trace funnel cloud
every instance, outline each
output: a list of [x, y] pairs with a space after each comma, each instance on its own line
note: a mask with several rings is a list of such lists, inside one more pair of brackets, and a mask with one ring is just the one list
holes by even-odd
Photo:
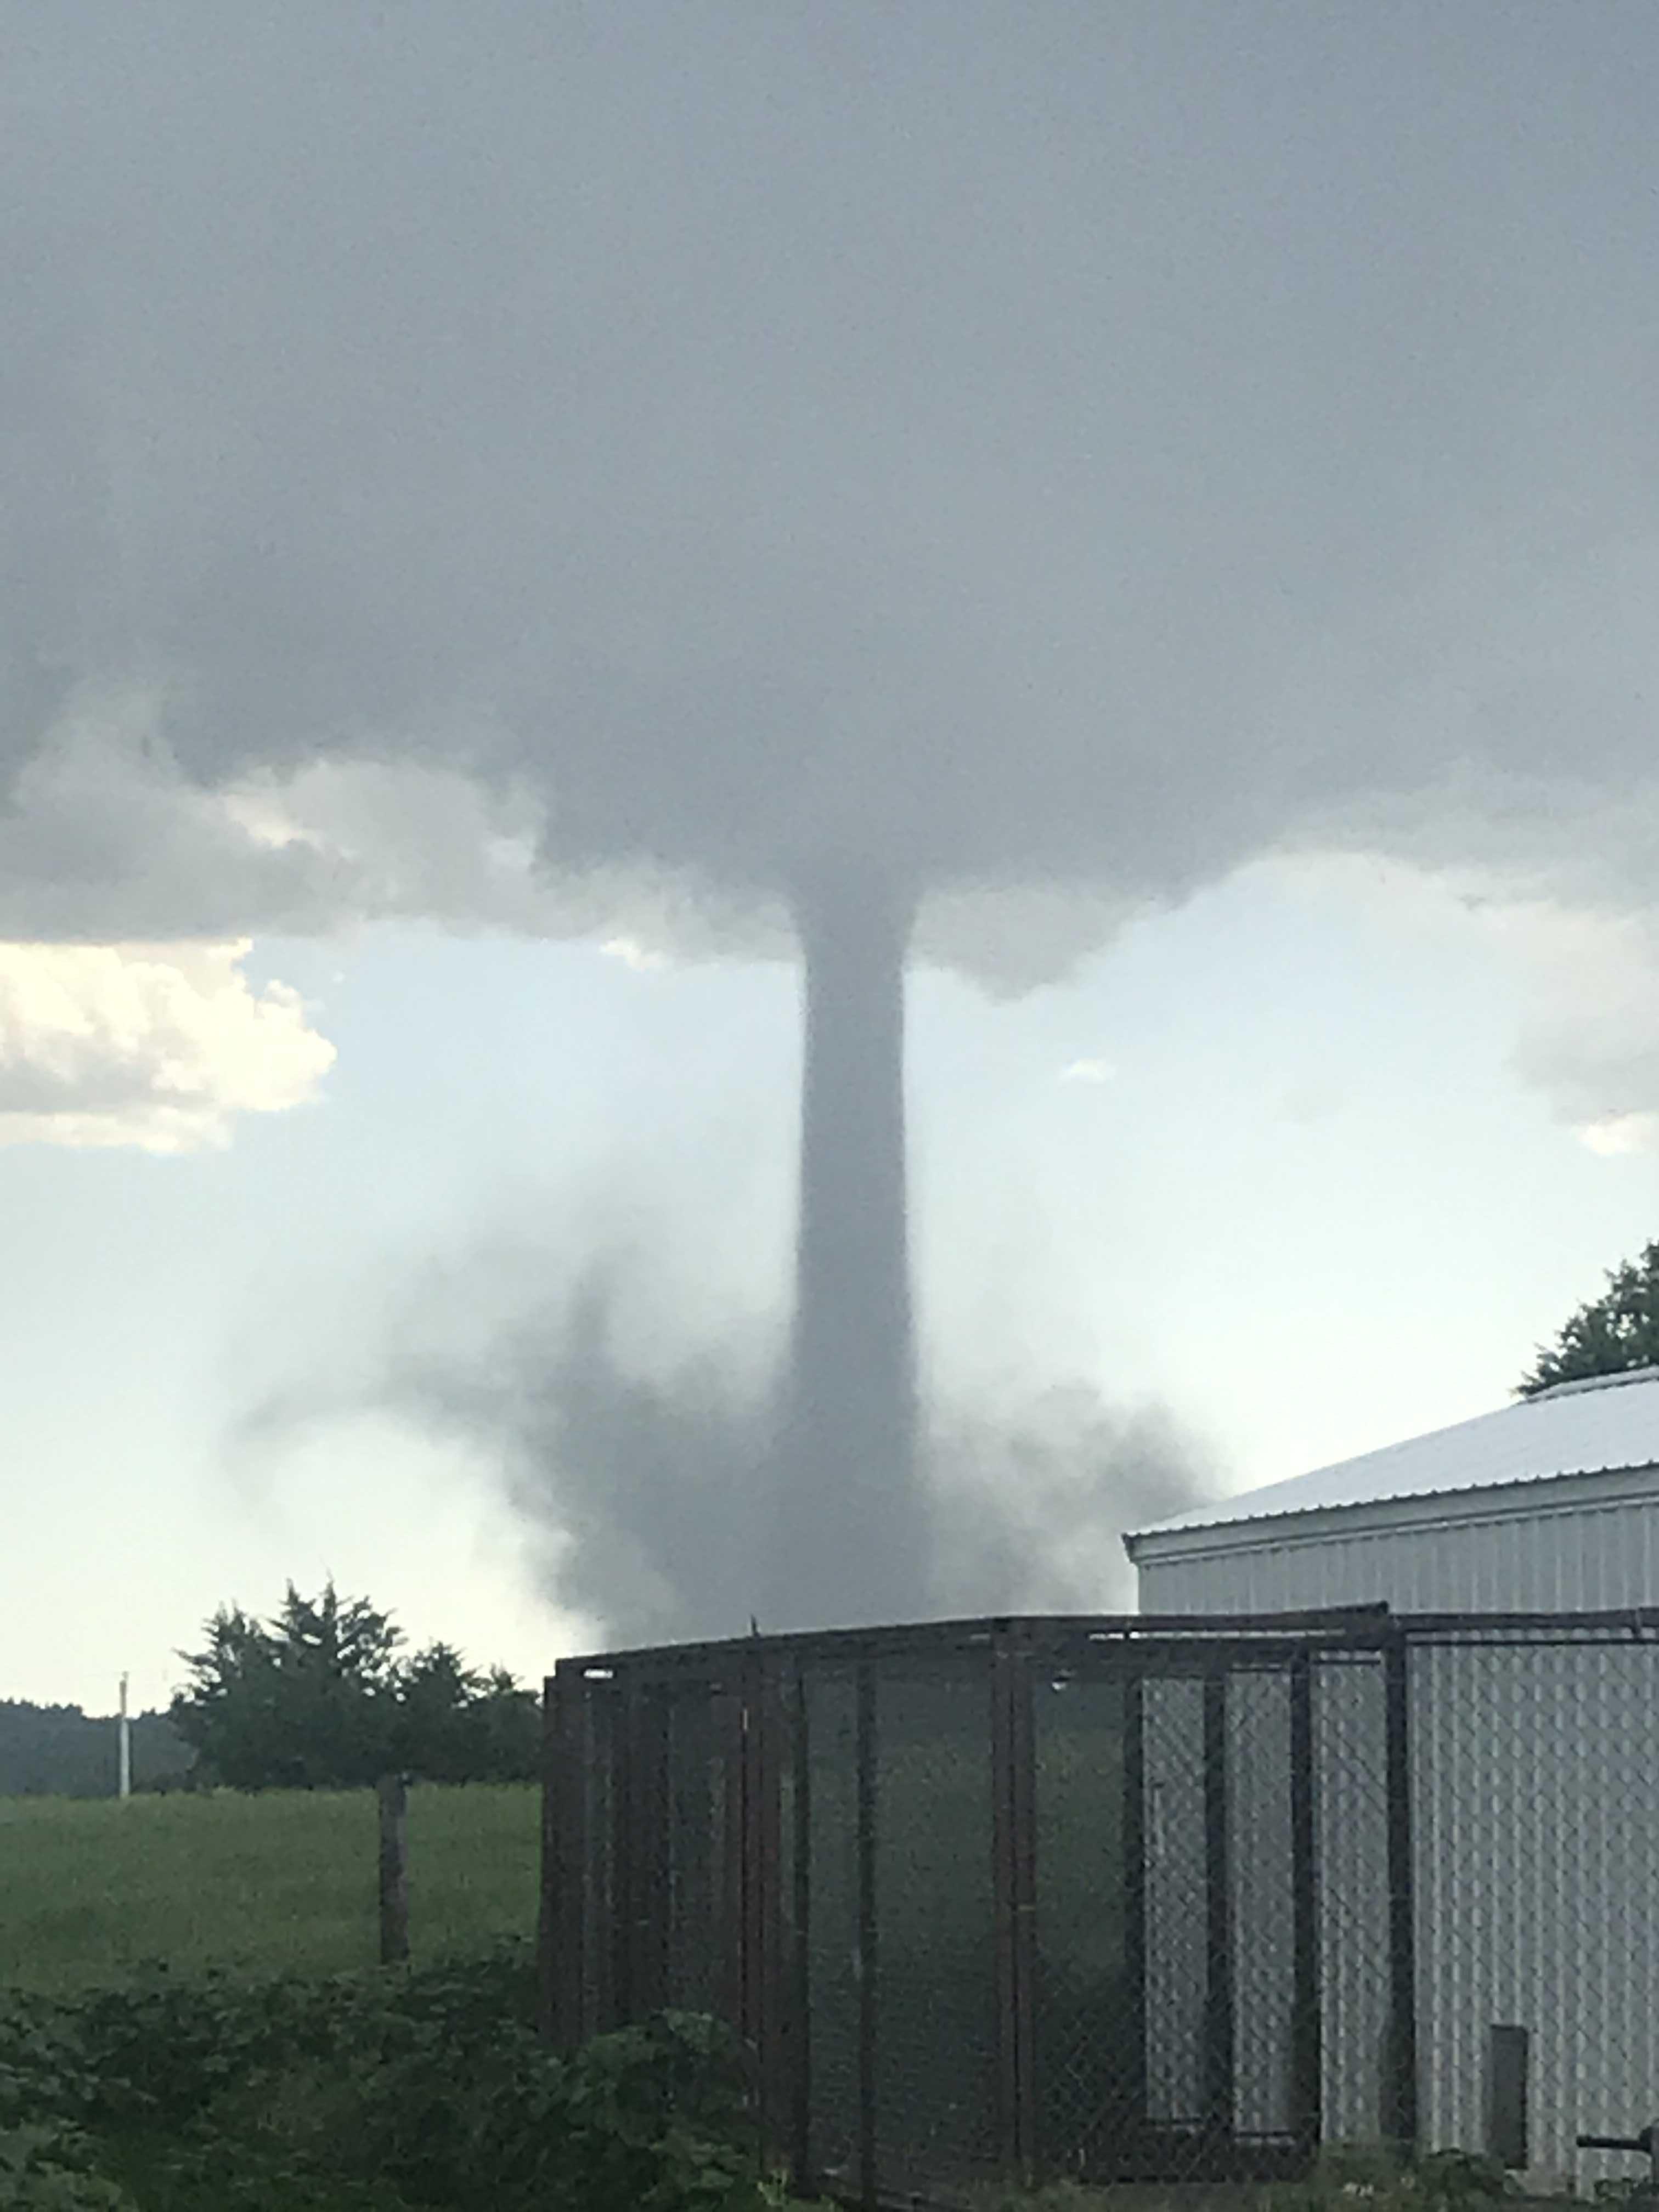
[[926, 1587], [927, 1531], [916, 1474], [916, 1382], [907, 1225], [903, 1045], [904, 966], [912, 914], [909, 896], [880, 867], [840, 860], [820, 866], [795, 892], [804, 972], [805, 1039], [794, 1315], [777, 1451], [777, 1534], [765, 1589], [769, 1618], [788, 1618], [800, 1587], [800, 1560], [813, 1560], [831, 1609], [816, 1626], [902, 1617]]

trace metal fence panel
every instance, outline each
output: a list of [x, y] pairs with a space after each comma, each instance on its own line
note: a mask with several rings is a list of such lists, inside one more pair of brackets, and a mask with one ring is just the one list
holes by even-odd
[[1413, 1651], [1413, 1782], [1416, 1802], [1426, 2141], [1440, 2147], [1481, 2140], [1491, 2027], [1502, 2024], [1528, 2030], [1531, 2159], [1537, 2186], [1629, 2177], [1630, 2160], [1575, 2151], [1577, 2133], [1632, 2134], [1659, 2102], [1659, 1645], [1553, 1637], [1428, 1644]]
[[1268, 1670], [1235, 1669], [1225, 1680], [1226, 1725], [1228, 1920], [1224, 1939], [1229, 1951], [1231, 2069], [1231, 2130], [1243, 2141], [1291, 2142], [1297, 2132], [1299, 2105], [1296, 2039], [1297, 1899], [1291, 1751], [1292, 1677], [1287, 1668]]
[[995, 2169], [1000, 2158], [998, 1989], [994, 1872], [990, 1655], [981, 1650], [956, 1653], [937, 1666], [907, 1659], [878, 1663], [875, 1674], [874, 1754], [875, 2089], [876, 2162], [883, 2192], [906, 2192], [927, 2179], [966, 2178]]
[[809, 2085], [805, 2170], [818, 2182], [846, 2190], [856, 2183], [860, 2131], [860, 1995], [859, 1802], [857, 1684], [850, 1668], [827, 1668], [808, 1671], [803, 1685], [807, 1814], [806, 1922], [807, 2018], [804, 2061]]
[[1144, 1871], [1138, 1790], [1133, 1809], [1129, 1802], [1130, 1737], [1139, 1729], [1139, 1689], [1123, 1674], [1093, 1676], [1039, 1668], [1032, 1683], [1035, 1790], [1035, 2002], [1037, 2158], [1046, 2170], [1091, 2174], [1111, 2170], [1124, 2135], [1136, 2127], [1145, 2099], [1146, 2031], [1133, 1922], [1139, 1913], [1138, 1880]]
[[716, 1698], [696, 1690], [665, 1700], [661, 1710], [666, 1765], [665, 1800], [666, 1876], [664, 1978], [668, 2001], [681, 2009], [718, 2014], [729, 2004], [727, 1962], [732, 1938], [725, 1875], [730, 1781], [729, 1726]]
[[1315, 1778], [1314, 1806], [1322, 2063], [1320, 2100], [1323, 2138], [1336, 2144], [1376, 2142], [1383, 2133], [1383, 2084], [1389, 2050], [1389, 1955], [1388, 1782], [1384, 1735], [1384, 1678], [1377, 1656], [1364, 1653], [1325, 1657], [1315, 1668], [1311, 1689]]
[[1187, 1678], [1149, 1680], [1144, 1686], [1146, 1842], [1144, 1980], [1146, 2118], [1153, 2125], [1197, 2135], [1205, 2120], [1206, 2013], [1211, 1984], [1206, 1858], [1203, 1681]]
[[1575, 2148], [1579, 2133], [1631, 2134], [1651, 2116], [1659, 2060], [1659, 1617], [1384, 1618], [1375, 1613], [1291, 1621], [1010, 1621], [785, 1639], [565, 1664], [549, 1698], [543, 2014], [570, 2042], [665, 2004], [722, 2013], [758, 2046], [766, 2119], [802, 2181], [848, 2196], [940, 2193], [999, 2172], [1167, 2180], [1297, 2171], [1323, 2145], [1407, 2136], [1424, 2148], [1485, 2148], [1494, 2110], [1493, 2052], [1528, 2067], [1503, 2085], [1507, 2147], [1524, 2104], [1532, 2182], [1580, 2185], [1629, 2175], [1630, 2160]]
[[617, 1917], [615, 1875], [613, 1785], [616, 1768], [615, 1722], [617, 1701], [611, 1677], [585, 1680], [579, 1711], [579, 1786], [583, 1802], [582, 1820], [586, 1847], [580, 1912], [581, 1945], [575, 1994], [575, 2013], [583, 2037], [604, 2032], [617, 2023], [614, 1973], [614, 1932]]

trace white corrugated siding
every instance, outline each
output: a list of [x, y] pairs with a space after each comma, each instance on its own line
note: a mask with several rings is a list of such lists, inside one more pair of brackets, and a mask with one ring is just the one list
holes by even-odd
[[1296, 2125], [1291, 2068], [1295, 2014], [1294, 1951], [1282, 1938], [1294, 1914], [1291, 1695], [1288, 1678], [1282, 1674], [1234, 1674], [1227, 1687], [1228, 1772], [1228, 1849], [1232, 1926], [1235, 2117], [1239, 2131], [1254, 2136], [1289, 2136]]
[[[1487, 2030], [1495, 2023], [1524, 2025], [1531, 2035], [1532, 2157], [1540, 2185], [1627, 2174], [1631, 2162], [1577, 2154], [1577, 2132], [1622, 2132], [1645, 2123], [1659, 2078], [1659, 1657], [1650, 1647], [1491, 1651], [1415, 1650], [1412, 1687], [1422, 2121], [1431, 2147], [1481, 2147]], [[1659, 1604], [1659, 1495], [1596, 1499], [1597, 1483], [1562, 1483], [1547, 1511], [1538, 1493], [1483, 1515], [1465, 1498], [1446, 1498], [1431, 1522], [1420, 1500], [1352, 1515], [1357, 1528], [1328, 1514], [1264, 1530], [1197, 1529], [1166, 1540], [1175, 1556], [1141, 1564], [1141, 1607], [1147, 1613], [1276, 1613], [1385, 1601], [1398, 1613], [1603, 1611]], [[1373, 2132], [1386, 2014], [1380, 1981], [1381, 1929], [1346, 1924], [1355, 1902], [1387, 1887], [1383, 1865], [1351, 1863], [1353, 1850], [1378, 1849], [1378, 1822], [1352, 1820], [1353, 1769], [1334, 1760], [1346, 1819], [1322, 1816], [1326, 2124], [1328, 2136]], [[1341, 1729], [1349, 1697], [1372, 1688], [1359, 1670], [1326, 1691], [1318, 1726]]]
[[1418, 1649], [1412, 1653], [1413, 1758], [1422, 2124], [1431, 2147], [1481, 2147], [1487, 2030], [1493, 2022], [1525, 2026], [1530, 2039], [1532, 2167], [1538, 2189], [1632, 2175], [1632, 2160], [1576, 2152], [1576, 2133], [1632, 2133], [1652, 2111], [1659, 2069], [1659, 1667], [1651, 1646]]
[[1594, 1611], [1659, 1604], [1659, 1494], [1596, 1504], [1568, 1504], [1459, 1519], [1467, 1502], [1449, 1498], [1442, 1515], [1428, 1521], [1419, 1503], [1404, 1525], [1343, 1531], [1339, 1516], [1321, 1516], [1322, 1532], [1298, 1530], [1293, 1519], [1275, 1525], [1273, 1540], [1239, 1541], [1239, 1528], [1204, 1530], [1168, 1540], [1168, 1555], [1141, 1559], [1138, 1572], [1142, 1613], [1273, 1613], [1386, 1601], [1395, 1611]]
[[[1494, 2024], [1523, 2025], [1530, 2033], [1532, 2160], [1540, 2185], [1629, 2175], [1631, 2161], [1575, 2153], [1577, 2132], [1628, 2132], [1647, 2121], [1659, 2087], [1659, 1652], [1603, 1645], [1598, 1649], [1413, 1649], [1411, 1662], [1421, 2117], [1431, 2147], [1481, 2147], [1488, 2030]], [[1516, 1408], [1231, 1503], [1218, 1519], [1200, 1510], [1133, 1539], [1143, 1613], [1264, 1614], [1383, 1602], [1400, 1613], [1603, 1612], [1659, 1606], [1659, 1376]], [[1374, 1914], [1386, 1891], [1375, 1714], [1360, 1728], [1359, 1705], [1379, 1692], [1376, 1672], [1358, 1668], [1330, 1677], [1316, 1693], [1325, 2122], [1328, 2138], [1374, 2134], [1386, 2031], [1385, 1929]]]
[[1334, 2143], [1375, 2141], [1383, 2127], [1382, 2094], [1390, 2000], [1387, 1968], [1389, 1935], [1382, 1670], [1379, 1663], [1328, 1664], [1315, 1670], [1312, 1714], [1315, 1754], [1315, 1844], [1322, 2047], [1322, 2112], [1324, 2138]]

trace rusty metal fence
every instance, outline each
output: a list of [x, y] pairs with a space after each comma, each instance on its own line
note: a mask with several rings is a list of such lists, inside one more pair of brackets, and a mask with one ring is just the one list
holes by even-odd
[[1576, 2133], [1634, 2131], [1659, 2095], [1659, 1617], [1392, 1620], [1380, 1611], [1266, 1620], [1024, 1620], [737, 1642], [566, 1662], [548, 1684], [543, 1960], [547, 2026], [566, 2045], [668, 2006], [722, 2014], [756, 2051], [767, 2128], [799, 2186], [866, 2202], [933, 2198], [1002, 2174], [1113, 2181], [1294, 2175], [1332, 2142], [1486, 2148], [1550, 2184], [1615, 2178], [1619, 2159], [1581, 2157]]

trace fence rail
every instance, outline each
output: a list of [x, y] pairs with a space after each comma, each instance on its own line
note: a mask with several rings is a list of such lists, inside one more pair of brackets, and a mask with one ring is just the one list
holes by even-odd
[[1393, 1617], [1374, 1609], [1274, 1618], [1005, 1620], [744, 1641], [566, 1661], [548, 1683], [543, 1957], [546, 2025], [566, 2045], [669, 2005], [722, 2014], [757, 2051], [767, 2124], [801, 2185], [865, 2200], [939, 2195], [999, 2173], [1131, 2181], [1293, 2175], [1335, 2142], [1498, 2149], [1514, 2161], [1519, 2110], [1529, 2172], [1551, 2185], [1622, 2174], [1630, 2160], [1577, 2148], [1578, 2134], [1630, 2132], [1659, 2091], [1659, 1613]]

